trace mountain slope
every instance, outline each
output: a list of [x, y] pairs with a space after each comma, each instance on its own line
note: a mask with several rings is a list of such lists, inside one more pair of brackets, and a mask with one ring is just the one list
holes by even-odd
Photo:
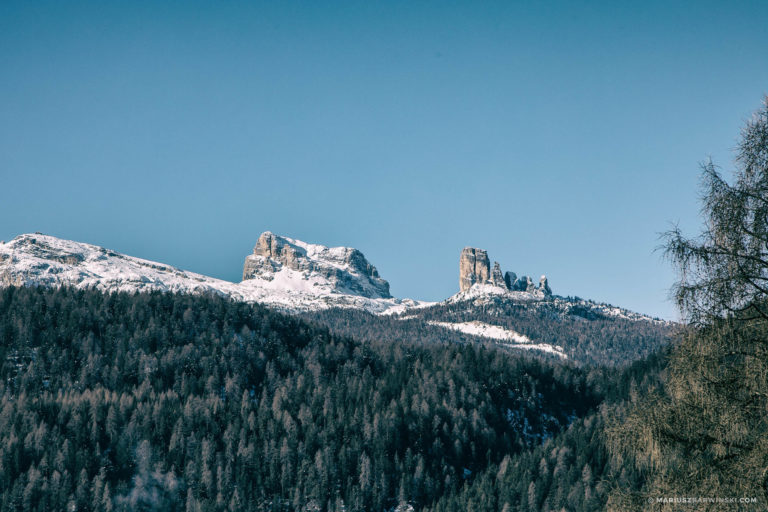
[[[124, 255], [95, 245], [65, 240], [43, 234], [26, 234], [0, 245], [0, 285], [33, 286], [70, 286], [108, 291], [146, 292], [155, 291], [219, 295], [246, 302], [257, 302], [285, 311], [304, 311], [338, 307], [353, 307], [376, 313], [395, 312], [428, 304], [408, 299], [397, 299], [389, 297], [388, 284], [377, 276], [360, 252], [349, 248], [330, 248], [309, 244], [264, 233], [258, 241], [271, 237], [285, 247], [303, 249], [302, 253], [296, 252], [295, 265], [288, 265], [287, 248], [279, 261], [256, 253], [246, 259], [245, 273], [248, 278], [240, 283], [234, 283], [183, 270], [160, 263]], [[365, 275], [359, 271], [367, 265], [372, 269]]]
[[392, 510], [400, 504], [421, 509], [448, 494], [456, 494], [475, 475], [554, 436], [597, 407], [608, 387], [584, 369], [541, 363], [475, 344], [405, 342], [401, 344], [364, 342], [311, 327], [294, 317], [216, 297], [168, 293], [107, 294], [92, 290], [8, 287], [0, 293], [0, 511], [73, 510], [85, 511], [182, 510]]

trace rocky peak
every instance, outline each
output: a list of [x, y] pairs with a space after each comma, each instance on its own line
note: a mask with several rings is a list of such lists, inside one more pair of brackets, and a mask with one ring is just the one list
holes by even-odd
[[517, 276], [514, 272], [508, 271], [504, 273], [504, 279], [506, 287], [506, 288], [511, 290], [513, 289], [513, 285], [517, 280]]
[[491, 284], [498, 287], [506, 287], [506, 283], [499, 264], [499, 263], [495, 261], [491, 272], [490, 281]]
[[482, 284], [488, 282], [490, 275], [490, 265], [487, 253], [485, 250], [469, 247], [465, 247], [462, 251], [460, 258], [460, 291], [466, 291], [473, 285], [477, 283]]
[[542, 275], [540, 279], [539, 288], [539, 290], [543, 292], [546, 295], [551, 295], [552, 292], [548, 284], [548, 280], [546, 276]]
[[287, 239], [277, 236], [268, 231], [261, 234], [256, 243], [253, 254], [267, 258], [275, 261], [290, 268], [298, 270], [299, 266], [299, 260], [306, 256], [306, 251], [297, 246], [287, 241]]
[[491, 270], [487, 252], [481, 249], [469, 247], [465, 247], [462, 251], [460, 257], [460, 274], [459, 279], [461, 292], [467, 291], [475, 284], [492, 286], [516, 292], [539, 293], [548, 297], [552, 293], [547, 280], [546, 276], [542, 276], [537, 287], [531, 277], [523, 275], [519, 277], [513, 272], [509, 271], [503, 273], [499, 263], [495, 261]]
[[268, 231], [261, 234], [257, 241], [252, 254], [246, 257], [243, 272], [243, 280], [260, 279], [271, 281], [280, 273], [287, 269], [299, 273], [304, 280], [313, 281], [319, 286], [329, 286], [334, 292], [357, 295], [370, 298], [391, 298], [388, 282], [380, 278], [377, 270], [357, 249], [345, 247], [335, 247], [331, 248], [276, 235]]

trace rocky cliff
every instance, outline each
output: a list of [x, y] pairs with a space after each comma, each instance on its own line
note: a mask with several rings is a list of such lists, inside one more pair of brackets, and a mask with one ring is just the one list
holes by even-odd
[[503, 273], [498, 262], [494, 262], [492, 270], [487, 251], [477, 248], [465, 247], [460, 254], [459, 277], [460, 292], [467, 292], [475, 285], [487, 285], [504, 290], [519, 292], [536, 293], [540, 295], [548, 296], [552, 294], [546, 276], [542, 275], [538, 286], [534, 284], [533, 279], [524, 275], [519, 277], [513, 272], [507, 272]]
[[466, 291], [473, 285], [477, 283], [486, 283], [490, 275], [490, 265], [487, 252], [481, 249], [467, 247], [463, 249], [460, 258], [460, 291]]
[[376, 269], [359, 250], [347, 247], [335, 247], [331, 248], [276, 235], [268, 231], [261, 234], [257, 241], [252, 254], [246, 257], [243, 270], [243, 281], [254, 279], [273, 280], [286, 269], [300, 273], [304, 279], [309, 281], [316, 279], [320, 282], [330, 285], [332, 291], [370, 298], [391, 298], [388, 282], [380, 277]]

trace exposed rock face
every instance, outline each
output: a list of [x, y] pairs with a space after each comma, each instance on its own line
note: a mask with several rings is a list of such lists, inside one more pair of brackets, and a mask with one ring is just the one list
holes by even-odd
[[469, 247], [465, 247], [462, 251], [460, 258], [460, 291], [466, 291], [474, 284], [478, 283], [483, 284], [488, 282], [490, 275], [490, 265], [487, 253], [485, 250]]
[[487, 285], [515, 292], [521, 292], [534, 293], [548, 296], [552, 294], [546, 277], [542, 276], [537, 287], [531, 277], [523, 275], [519, 277], [512, 271], [503, 272], [498, 262], [495, 262], [491, 270], [487, 252], [481, 249], [469, 247], [465, 247], [461, 252], [460, 261], [460, 292], [466, 292], [474, 285]]
[[543, 293], [546, 295], [550, 295], [553, 293], [552, 292], [548, 284], [547, 276], [543, 275], [542, 275], [540, 279], [540, 281], [538, 289]]
[[513, 285], [517, 279], [517, 275], [513, 272], [508, 271], [504, 273], [504, 278], [505, 284], [508, 289], [512, 290]]
[[530, 276], [526, 276], [526, 284], [525, 291], [528, 292], [532, 292], [536, 290], [536, 288], [532, 279]]
[[515, 292], [525, 292], [529, 291], [528, 289], [529, 285], [533, 287], [533, 281], [530, 277], [526, 276], [520, 276], [512, 283], [512, 287], [509, 289]]
[[390, 298], [389, 283], [380, 277], [375, 267], [369, 263], [361, 252], [354, 248], [342, 247], [329, 248], [321, 245], [311, 244], [265, 232], [258, 238], [253, 254], [246, 257], [243, 272], [243, 281], [251, 279], [262, 279], [270, 281], [276, 278], [276, 274], [286, 269], [302, 273], [308, 282], [318, 279], [330, 284], [334, 291], [371, 298]]
[[498, 262], [494, 262], [494, 264], [491, 273], [490, 283], [495, 286], [500, 287], [507, 288], [506, 283], [501, 270], [500, 266]]
[[[302, 256], [302, 251], [296, 246], [289, 243], [284, 239], [275, 235], [270, 232], [264, 232], [258, 239], [254, 248], [253, 254], [259, 256], [264, 257], [273, 270], [277, 269], [278, 264], [284, 265], [295, 270], [301, 270], [299, 267], [299, 261]], [[247, 259], [244, 269], [243, 276], [243, 280], [252, 278], [259, 268], [253, 261]]]

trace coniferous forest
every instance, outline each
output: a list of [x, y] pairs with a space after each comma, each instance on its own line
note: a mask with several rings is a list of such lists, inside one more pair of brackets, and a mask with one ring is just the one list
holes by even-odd
[[456, 492], [479, 474], [554, 437], [574, 421], [592, 413], [611, 388], [612, 373], [545, 364], [481, 345], [407, 343], [395, 344], [358, 343], [261, 308], [215, 298], [161, 294], [107, 294], [69, 289], [5, 288], [0, 295], [0, 315], [3, 340], [0, 428], [5, 441], [0, 448], [2, 510], [134, 510], [145, 506], [166, 510], [272, 510], [317, 509], [384, 510], [406, 502], [416, 507], [433, 504], [440, 496]]

